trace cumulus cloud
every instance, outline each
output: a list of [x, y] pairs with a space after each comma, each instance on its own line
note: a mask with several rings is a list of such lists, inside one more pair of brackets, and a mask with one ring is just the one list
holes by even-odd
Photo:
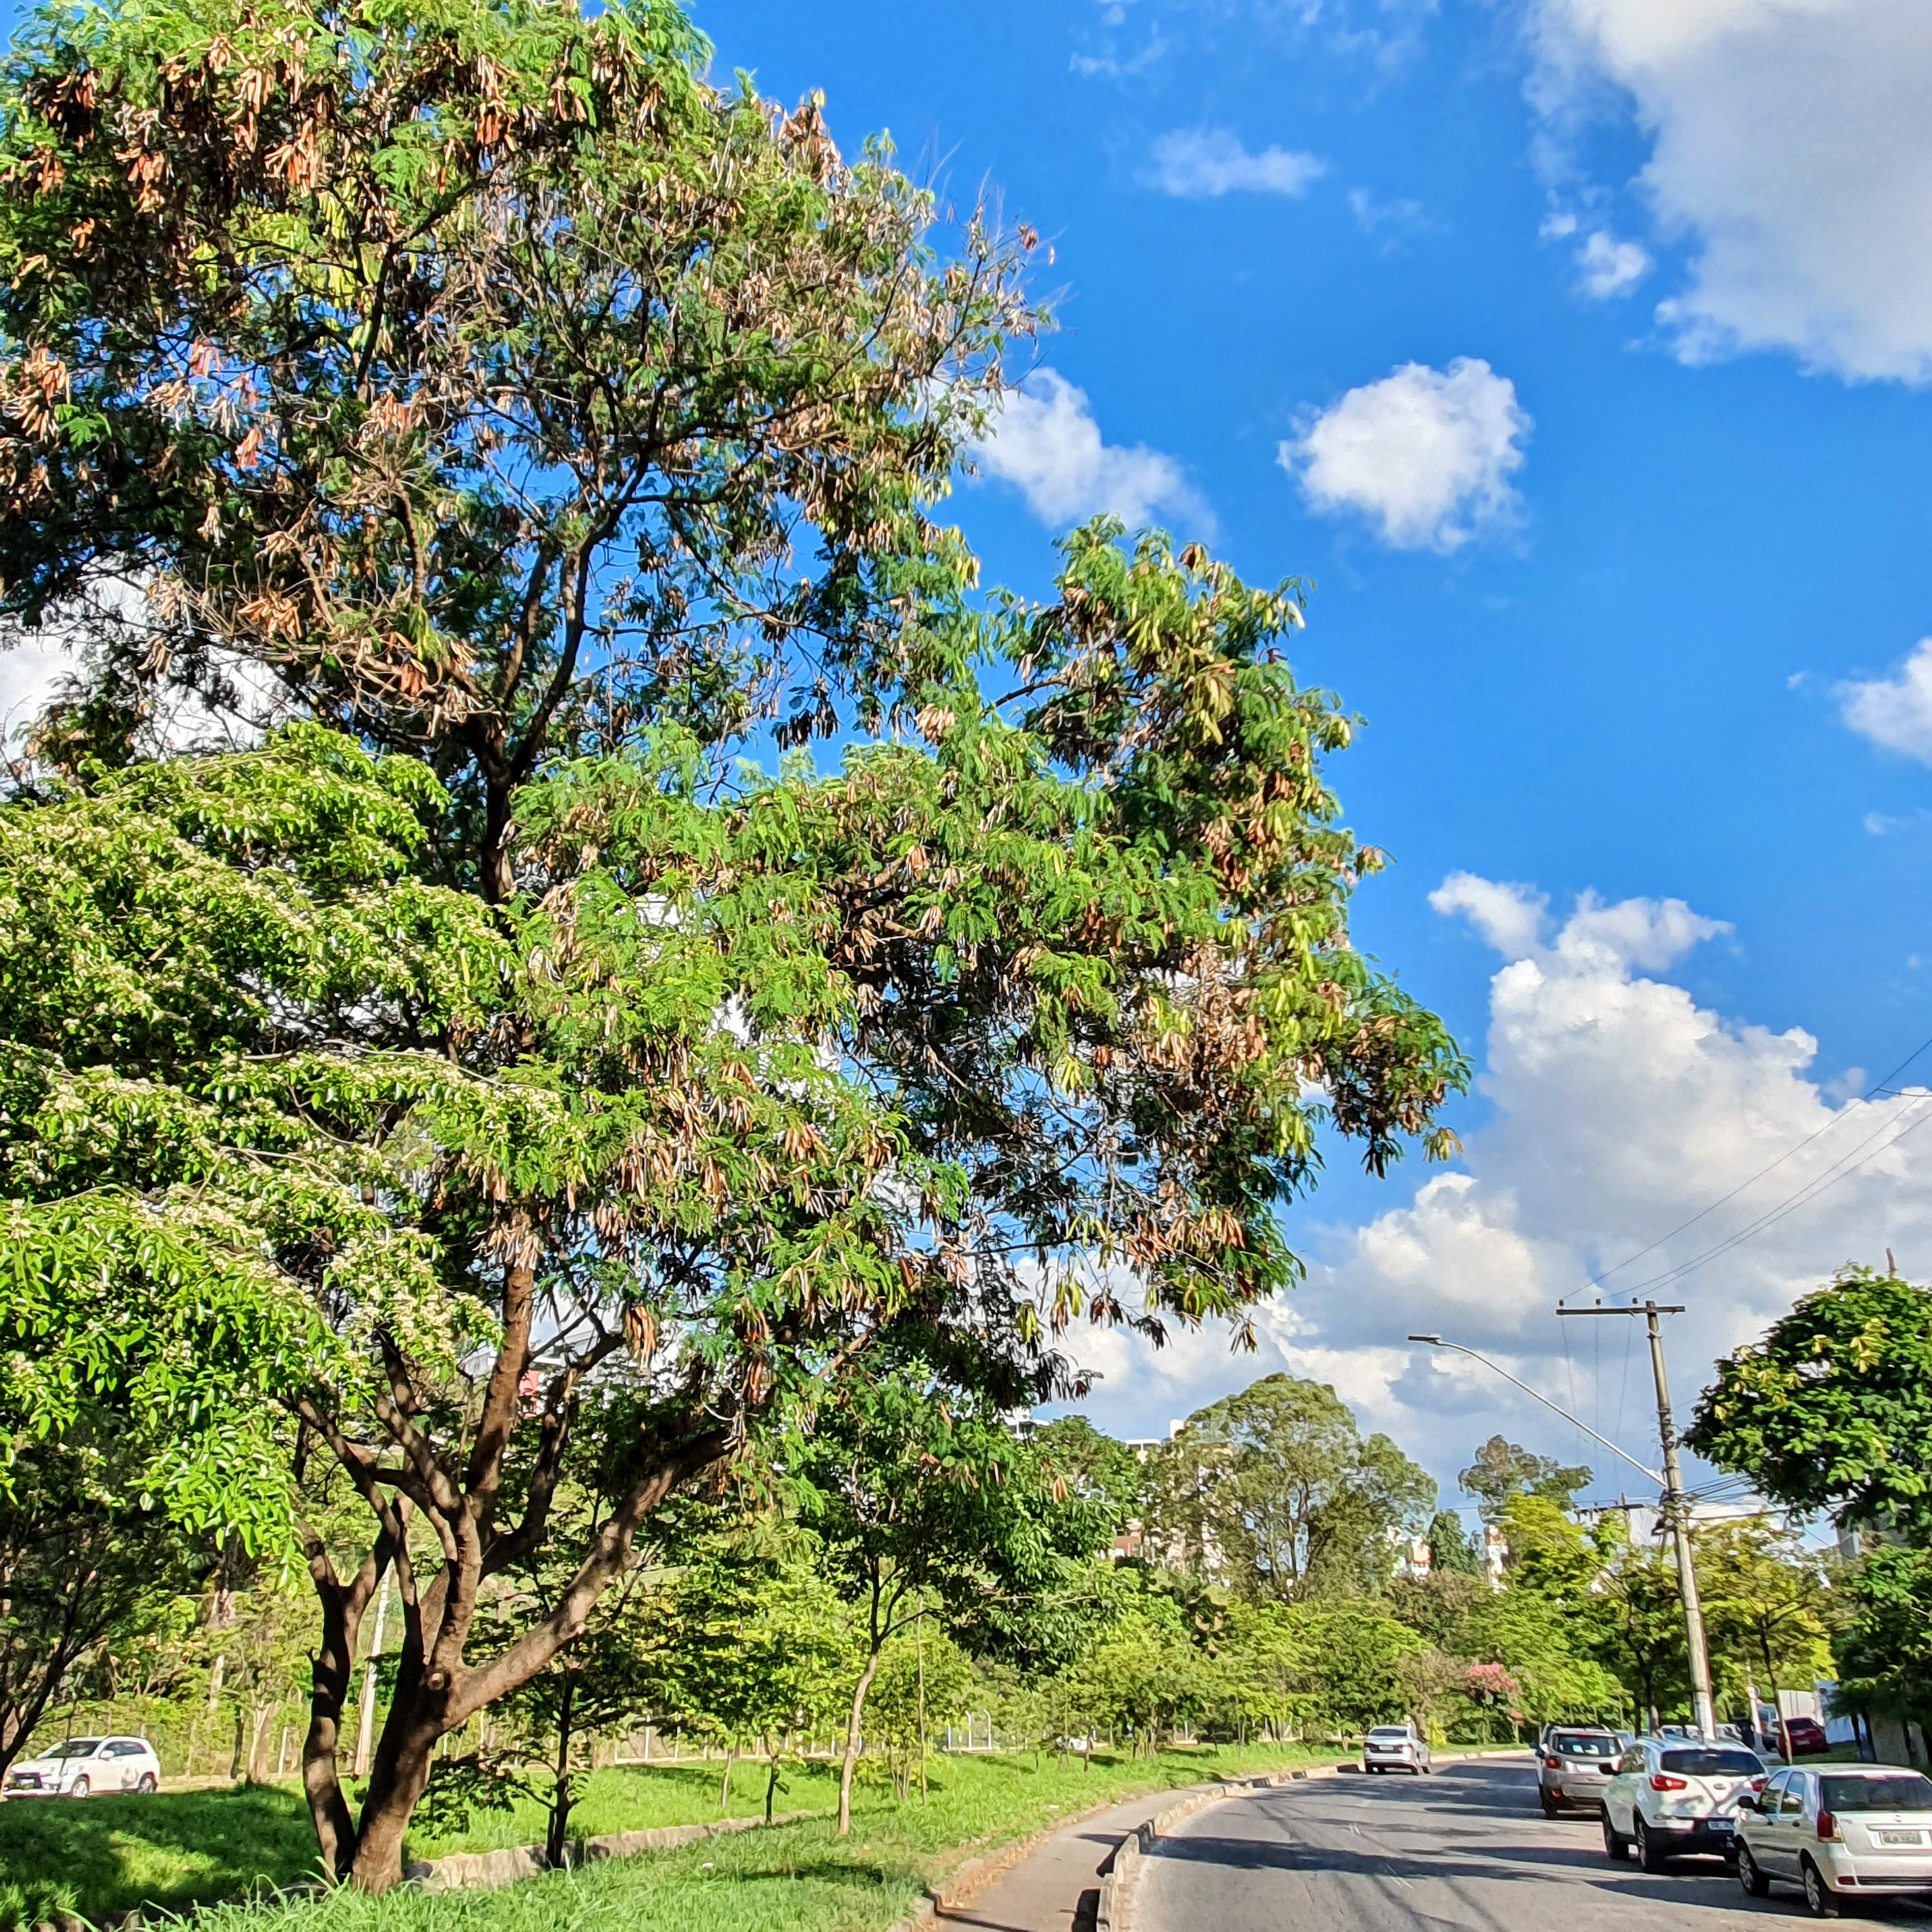
[[1030, 374], [1023, 386], [1009, 393], [1000, 414], [974, 452], [980, 472], [1018, 488], [1033, 514], [1052, 526], [1065, 526], [1104, 512], [1117, 515], [1132, 530], [1164, 515], [1201, 535], [1211, 534], [1213, 516], [1173, 458], [1144, 446], [1123, 446], [1105, 442], [1085, 392], [1050, 369]]
[[1921, 640], [1909, 657], [1888, 677], [1843, 683], [1837, 688], [1842, 716], [1851, 729], [1881, 747], [1932, 765], [1932, 637]]
[[1297, 198], [1327, 171], [1327, 164], [1316, 156], [1271, 146], [1258, 152], [1250, 153], [1233, 134], [1224, 129], [1175, 130], [1160, 137], [1154, 144], [1146, 177], [1150, 184], [1169, 196], [1191, 199], [1215, 198], [1234, 192], [1258, 192]]
[[1165, 1359], [1111, 1337], [1095, 1415], [1135, 1433], [1276, 1369], [1332, 1382], [1370, 1426], [1387, 1430], [1446, 1480], [1492, 1430], [1596, 1468], [1598, 1494], [1642, 1491], [1642, 1481], [1477, 1365], [1406, 1345], [1410, 1331], [1437, 1332], [1484, 1352], [1648, 1462], [1656, 1448], [1644, 1349], [1611, 1322], [1563, 1323], [1553, 1312], [1558, 1299], [1647, 1292], [1688, 1306], [1668, 1330], [1675, 1394], [1687, 1415], [1717, 1356], [1758, 1333], [1847, 1258], [1880, 1261], [1888, 1245], [1918, 1279], [1932, 1274], [1932, 1094], [1858, 1098], [1862, 1076], [1820, 1082], [1812, 1037], [1719, 1016], [1662, 974], [1729, 928], [1676, 899], [1582, 900], [1558, 919], [1534, 890], [1460, 874], [1432, 896], [1438, 911], [1466, 920], [1497, 952], [1480, 1085], [1492, 1110], [1456, 1169], [1419, 1179], [1382, 1213], [1355, 1226], [1294, 1230], [1314, 1258], [1307, 1282], [1264, 1315], [1258, 1355], [1228, 1360], [1217, 1337], [1195, 1336]]
[[1280, 446], [1279, 460], [1298, 480], [1310, 508], [1323, 513], [1358, 512], [1378, 526], [1382, 539], [1393, 548], [1454, 550], [1480, 532], [1514, 524], [1521, 505], [1508, 480], [1521, 466], [1534, 423], [1517, 400], [1513, 383], [1480, 359], [1462, 357], [1441, 371], [1415, 362], [1401, 365], [1382, 380], [1347, 392], [1335, 404], [1304, 421], [1298, 436]]
[[0, 633], [0, 744], [15, 738], [33, 724], [61, 682], [74, 670], [74, 661], [68, 640], [51, 631], [29, 634], [11, 631]]
[[1932, 380], [1932, 254], [1922, 244], [1932, 224], [1932, 10], [1923, 0], [1530, 0], [1528, 18], [1540, 57], [1535, 94], [1551, 129], [1571, 126], [1605, 94], [1620, 101], [1651, 142], [1640, 184], [1665, 236], [1688, 238], [1692, 250], [1687, 286], [1659, 309], [1687, 360], [1753, 349], [1786, 350], [1810, 367], [1850, 376]]
[[1605, 230], [1592, 232], [1576, 257], [1585, 292], [1597, 299], [1610, 299], [1629, 292], [1648, 274], [1654, 264], [1647, 250], [1635, 242], [1618, 240]]

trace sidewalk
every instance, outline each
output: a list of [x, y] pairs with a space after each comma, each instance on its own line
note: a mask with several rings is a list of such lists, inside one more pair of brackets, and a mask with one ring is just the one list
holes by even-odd
[[980, 1932], [1084, 1932], [1093, 1924], [1102, 1871], [1116, 1847], [1138, 1825], [1175, 1803], [1178, 1792], [1168, 1790], [1142, 1794], [1078, 1821], [1039, 1844], [1019, 1862], [977, 1889], [968, 1901], [937, 1911], [937, 1922], [942, 1926], [980, 1928]]

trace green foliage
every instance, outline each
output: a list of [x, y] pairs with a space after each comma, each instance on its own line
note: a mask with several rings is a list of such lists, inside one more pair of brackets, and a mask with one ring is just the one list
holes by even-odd
[[1547, 1499], [1562, 1508], [1570, 1507], [1576, 1492], [1588, 1484], [1592, 1472], [1587, 1467], [1562, 1466], [1552, 1458], [1532, 1453], [1498, 1434], [1490, 1438], [1478, 1450], [1472, 1465], [1460, 1472], [1459, 1485], [1464, 1492], [1478, 1498], [1484, 1523], [1498, 1522], [1512, 1497], [1526, 1496]]
[[1073, 1412], [1037, 1428], [1030, 1440], [1046, 1468], [1079, 1498], [1103, 1508], [1116, 1534], [1142, 1516], [1144, 1472], [1138, 1458], [1123, 1442], [1096, 1429], [1084, 1415]]
[[1431, 1574], [1479, 1577], [1484, 1572], [1481, 1545], [1464, 1529], [1460, 1515], [1454, 1510], [1441, 1510], [1432, 1518], [1426, 1535], [1431, 1554]]
[[1741, 1700], [1746, 1678], [1756, 1683], [1762, 1696], [1780, 1687], [1807, 1687], [1832, 1674], [1832, 1633], [1840, 1611], [1816, 1558], [1796, 1534], [1760, 1517], [1739, 1523], [1710, 1526], [1694, 1535], [1695, 1558], [1714, 1670], [1734, 1686]]
[[1385, 1585], [1394, 1556], [1392, 1533], [1421, 1526], [1436, 1499], [1434, 1483], [1382, 1435], [1362, 1438], [1348, 1408], [1328, 1386], [1276, 1373], [1197, 1413], [1150, 1461], [1150, 1525], [1157, 1544], [1181, 1544], [1190, 1564], [1204, 1565], [1238, 1594], [1286, 1600], [1374, 1594]]
[[1866, 1552], [1846, 1576], [1844, 1588], [1850, 1615], [1834, 1641], [1839, 1682], [1833, 1700], [1836, 1708], [1925, 1725], [1932, 1721], [1932, 1553], [1920, 1549], [1880, 1546]]
[[1830, 1510], [1840, 1523], [1892, 1528], [1917, 1546], [1932, 1539], [1932, 1291], [1858, 1268], [1846, 1270], [1828, 1287], [1804, 1298], [1757, 1342], [1744, 1346], [1718, 1364], [1716, 1379], [1702, 1397], [1685, 1442], [1721, 1468], [1747, 1474], [1762, 1495], [1802, 1511]]

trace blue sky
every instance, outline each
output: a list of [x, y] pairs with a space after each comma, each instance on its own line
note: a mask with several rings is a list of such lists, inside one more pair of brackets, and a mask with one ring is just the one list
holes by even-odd
[[[1366, 727], [1334, 773], [1350, 821], [1397, 862], [1358, 902], [1358, 937], [1448, 1016], [1486, 1073], [1462, 1112], [1470, 1157], [1422, 1201], [1415, 1168], [1377, 1187], [1340, 1171], [1295, 1224], [1318, 1266], [1257, 1361], [1232, 1363], [1206, 1340], [1154, 1364], [1106, 1345], [1098, 1419], [1139, 1432], [1266, 1368], [1319, 1372], [1446, 1473], [1490, 1425], [1574, 1449], [1485, 1387], [1387, 1348], [1430, 1310], [1546, 1385], [1579, 1386], [1549, 1304], [1816, 1132], [1822, 1137], [1659, 1254], [1686, 1261], [1811, 1183], [1820, 1196], [1683, 1278], [1682, 1395], [1712, 1358], [1848, 1257], [1932, 1271], [1918, 1144], [1885, 1148], [1918, 1113], [1851, 1096], [1932, 1033], [1932, 940], [1924, 884], [1932, 854], [1932, 656], [1901, 672], [1932, 622], [1932, 12], [1914, 0], [1115, 0], [953, 5], [850, 0], [836, 8], [716, 3], [697, 10], [719, 55], [786, 101], [818, 87], [842, 143], [889, 128], [905, 162], [963, 203], [984, 183], [1052, 244], [1055, 315], [1030, 388], [958, 506], [994, 578], [1042, 588], [1056, 527], [1107, 502], [1202, 532], [1248, 577], [1316, 580], [1299, 670], [1339, 690]], [[1577, 1400], [1640, 1438], [1642, 1413], [1591, 1366]], [[1586, 893], [1619, 914], [1569, 916]]]

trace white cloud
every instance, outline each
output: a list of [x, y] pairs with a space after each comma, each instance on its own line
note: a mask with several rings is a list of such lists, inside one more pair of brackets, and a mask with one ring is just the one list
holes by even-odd
[[1648, 253], [1636, 242], [1618, 240], [1606, 231], [1598, 230], [1591, 233], [1576, 256], [1586, 292], [1597, 299], [1610, 299], [1628, 292], [1648, 274], [1654, 265]]
[[75, 661], [66, 639], [50, 627], [35, 633], [23, 633], [10, 628], [0, 634], [0, 746], [17, 738], [33, 724], [60, 682], [74, 670]]
[[1924, 0], [1530, 0], [1529, 21], [1540, 58], [1535, 94], [1552, 130], [1570, 128], [1609, 89], [1651, 141], [1650, 158], [1639, 179], [1664, 237], [1688, 238], [1692, 250], [1688, 286], [1659, 310], [1687, 360], [1757, 348], [1790, 350], [1810, 367], [1850, 376], [1932, 380], [1932, 251], [1922, 246], [1932, 216], [1932, 8]]
[[[1318, 1251], [1307, 1282], [1263, 1315], [1258, 1354], [1228, 1361], [1217, 1337], [1192, 1336], [1164, 1360], [1113, 1339], [1095, 1415], [1133, 1433], [1277, 1369], [1333, 1382], [1370, 1426], [1384, 1429], [1447, 1480], [1492, 1430], [1596, 1469], [1596, 1493], [1642, 1492], [1643, 1480], [1474, 1364], [1406, 1346], [1410, 1331], [1437, 1332], [1485, 1353], [1648, 1462], [1657, 1450], [1643, 1342], [1608, 1321], [1562, 1322], [1556, 1300], [1647, 1292], [1688, 1306], [1666, 1331], [1678, 1413], [1686, 1419], [1717, 1356], [1756, 1334], [1847, 1259], [1880, 1262], [1887, 1246], [1916, 1278], [1932, 1275], [1932, 1096], [1861, 1100], [1858, 1070], [1820, 1082], [1811, 1037], [1724, 1018], [1658, 974], [1727, 928], [1672, 898], [1602, 902], [1587, 894], [1553, 930], [1540, 893], [1461, 874], [1432, 896], [1438, 910], [1467, 918], [1502, 956], [1492, 983], [1482, 1087], [1492, 1118], [1469, 1138], [1460, 1168], [1423, 1178], [1384, 1214], [1322, 1239], [1304, 1222], [1295, 1238]], [[1590, 1279], [1635, 1256], [1596, 1291]]]
[[1932, 765], [1932, 637], [1922, 640], [1891, 677], [1842, 683], [1836, 688], [1843, 717], [1850, 728], [1881, 747]]
[[1213, 516], [1173, 458], [1144, 446], [1123, 446], [1105, 443], [1085, 392], [1050, 369], [1030, 374], [1022, 386], [1010, 392], [987, 437], [974, 448], [977, 466], [984, 473], [1016, 486], [1034, 514], [1052, 526], [1068, 525], [1105, 511], [1116, 515], [1132, 530], [1164, 514], [1203, 536], [1212, 532]]
[[1357, 510], [1379, 525], [1382, 540], [1394, 548], [1453, 550], [1480, 532], [1514, 524], [1521, 506], [1508, 479], [1521, 466], [1533, 421], [1517, 401], [1514, 385], [1482, 360], [1464, 357], [1440, 371], [1415, 362], [1399, 366], [1387, 378], [1348, 392], [1336, 403], [1304, 422], [1298, 436], [1280, 445], [1280, 460], [1298, 479], [1311, 508], [1324, 513]]
[[1316, 156], [1271, 146], [1258, 153], [1250, 153], [1234, 134], [1226, 130], [1176, 130], [1160, 137], [1154, 144], [1147, 178], [1150, 184], [1169, 196], [1192, 199], [1214, 198], [1233, 192], [1258, 192], [1298, 198], [1328, 170], [1326, 163]]

